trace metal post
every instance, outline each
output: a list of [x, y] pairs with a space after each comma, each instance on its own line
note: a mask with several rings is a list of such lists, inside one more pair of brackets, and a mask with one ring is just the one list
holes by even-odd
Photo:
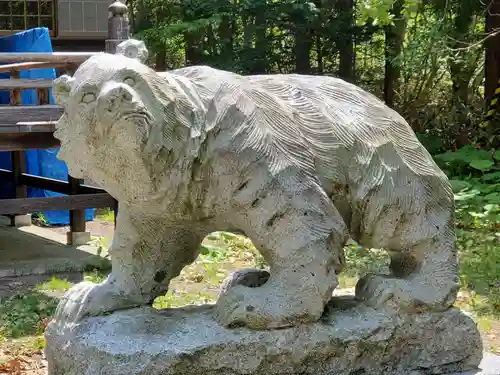
[[108, 21], [108, 38], [105, 42], [105, 49], [107, 53], [115, 54], [116, 48], [121, 42], [130, 38], [130, 29], [128, 15], [128, 8], [125, 4], [118, 0], [117, 0], [108, 7], [110, 14]]
[[[130, 27], [128, 15], [128, 8], [125, 4], [118, 0], [117, 0], [109, 6], [108, 9], [110, 16], [108, 20], [108, 38], [105, 42], [105, 49], [107, 53], [114, 54], [118, 45], [125, 40], [130, 39]], [[115, 227], [118, 213], [118, 203], [115, 199], [115, 204], [113, 208], [114, 214], [114, 221]]]

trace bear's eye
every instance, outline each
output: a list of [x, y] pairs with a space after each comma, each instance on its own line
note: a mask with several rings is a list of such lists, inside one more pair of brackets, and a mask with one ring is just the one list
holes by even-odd
[[93, 93], [85, 93], [82, 97], [81, 102], [88, 104], [96, 100], [96, 95]]
[[135, 84], [135, 80], [131, 77], [126, 77], [123, 79], [123, 83], [127, 84], [129, 86], [134, 86]]

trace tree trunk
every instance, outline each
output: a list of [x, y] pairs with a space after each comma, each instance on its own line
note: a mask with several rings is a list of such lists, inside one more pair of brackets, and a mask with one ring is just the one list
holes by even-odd
[[317, 36], [316, 38], [316, 42], [317, 62], [317, 72], [318, 74], [322, 74], [324, 69], [323, 66], [324, 66], [323, 59], [323, 45], [321, 37]]
[[[495, 94], [496, 89], [499, 85], [500, 75], [500, 34], [487, 39], [485, 43], [485, 66], [484, 70], [485, 80], [484, 94], [485, 98], [485, 102], [488, 107]], [[486, 33], [498, 32], [500, 29], [500, 0], [492, 0], [486, 11]], [[499, 103], [491, 107], [497, 111], [492, 116], [490, 115], [486, 120], [487, 127], [486, 132], [488, 140], [492, 147], [498, 147], [497, 143], [500, 138], [500, 122], [498, 114]]]
[[296, 73], [303, 74], [310, 74], [311, 70], [310, 51], [311, 53], [312, 42], [310, 30], [300, 19], [300, 23], [296, 23], [295, 34], [295, 49], [296, 69]]
[[337, 46], [339, 54], [339, 68], [338, 73], [339, 77], [347, 81], [354, 82], [355, 80], [355, 55], [353, 35], [355, 18], [354, 20], [354, 0], [338, 0], [336, 3], [336, 8], [339, 13], [339, 20], [342, 24], [343, 34], [341, 38], [337, 38]]
[[161, 72], [163, 72], [167, 70], [166, 61], [166, 57], [167, 53], [165, 44], [157, 51], [155, 62], [155, 70]]
[[[493, 96], [495, 90], [500, 76], [500, 34], [486, 40], [485, 45], [485, 88], [484, 92], [486, 101], [489, 102]], [[500, 0], [492, 0], [486, 12], [486, 32], [491, 33], [500, 30]]]
[[394, 25], [387, 26], [385, 32], [385, 66], [384, 89], [384, 99], [386, 104], [391, 107], [394, 107], [395, 98], [398, 87], [401, 71], [399, 60], [402, 50], [407, 21], [402, 13], [404, 5], [404, 0], [398, 0], [393, 4], [392, 13], [394, 16]]
[[[145, 4], [144, 0], [136, 0], [136, 12], [129, 12], [134, 13], [133, 24], [133, 31], [138, 32], [149, 28], [153, 25], [150, 19], [150, 12]], [[132, 10], [133, 8], [128, 7]]]
[[227, 62], [228, 68], [231, 68], [231, 64], [232, 64], [234, 60], [234, 56], [233, 35], [234, 21], [231, 20], [229, 16], [223, 16], [223, 17], [219, 26], [219, 31], [218, 31], [221, 41], [221, 55]]
[[[253, 74], [265, 74], [269, 68], [267, 31], [267, 27], [266, 18], [265, 12], [260, 12], [255, 15], [255, 58], [252, 71]], [[264, 0], [263, 7], [268, 6]]]
[[206, 28], [206, 36], [202, 39], [204, 40], [203, 44], [204, 46], [203, 50], [209, 53], [209, 58], [213, 59], [217, 57], [218, 53], [217, 48], [217, 43], [214, 31], [212, 26], [208, 25]]
[[195, 33], [185, 33], [184, 35], [185, 43], [185, 47], [186, 65], [197, 65], [202, 63], [203, 59], [203, 50], [201, 45], [200, 40]]
[[451, 97], [453, 106], [453, 122], [455, 126], [453, 130], [455, 134], [455, 146], [459, 148], [469, 143], [469, 135], [471, 130], [471, 126], [468, 114], [469, 110], [469, 84], [475, 67], [469, 66], [470, 55], [471, 51], [463, 48], [470, 44], [468, 37], [469, 29], [473, 21], [473, 13], [466, 4], [460, 3], [457, 8], [455, 16], [453, 20], [453, 28], [450, 37], [450, 47], [457, 51], [455, 56], [450, 60], [449, 65], [452, 87]]

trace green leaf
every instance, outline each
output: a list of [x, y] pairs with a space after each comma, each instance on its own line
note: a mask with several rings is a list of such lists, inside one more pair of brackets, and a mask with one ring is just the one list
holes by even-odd
[[473, 190], [465, 192], [460, 192], [454, 196], [456, 201], [461, 201], [469, 199], [474, 197], [480, 194], [480, 191], [476, 189]]
[[210, 254], [210, 250], [207, 246], [203, 245], [201, 245], [200, 250], [200, 254], [202, 255], [206, 255]]
[[500, 191], [500, 183], [490, 183], [492, 182], [480, 185], [475, 186], [481, 191], [481, 193], [484, 195], [497, 192], [498, 191]]
[[453, 192], [456, 193], [467, 189], [471, 187], [473, 185], [469, 183], [469, 182], [461, 180], [450, 180], [450, 183], [452, 187]]
[[494, 166], [494, 162], [490, 160], [486, 160], [482, 159], [484, 160], [472, 160], [469, 164], [471, 167], [482, 171], [487, 171], [491, 169]]
[[487, 214], [476, 212], [467, 212], [472, 216], [478, 218], [484, 218], [486, 215]]
[[482, 176], [482, 180], [487, 181], [492, 181], [499, 180], [500, 182], [500, 172], [492, 172], [494, 173], [489, 173], [485, 174]]
[[500, 150], [498, 150], [494, 152], [493, 157], [495, 159], [500, 161]]
[[489, 203], [496, 204], [500, 204], [500, 193], [491, 193], [487, 195], [486, 194], [485, 198]]
[[458, 159], [456, 155], [457, 155], [457, 153], [448, 151], [444, 153], [435, 155], [435, 158], [444, 162], [450, 162]]
[[499, 209], [499, 205], [495, 204], [488, 204], [484, 206], [483, 209], [488, 212], [495, 210], [498, 210]]

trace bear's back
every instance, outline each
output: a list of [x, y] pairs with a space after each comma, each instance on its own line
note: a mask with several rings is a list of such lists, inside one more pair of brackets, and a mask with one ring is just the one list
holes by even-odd
[[[364, 194], [385, 179], [396, 182], [409, 176], [414, 179], [422, 179], [442, 190], [449, 196], [451, 192], [446, 177], [420, 142], [407, 122], [397, 113], [373, 95], [357, 86], [333, 77], [290, 74], [260, 75], [244, 76], [203, 66], [197, 66], [174, 70], [173, 74], [190, 82], [207, 105], [222, 98], [232, 105], [240, 106], [248, 118], [260, 118], [250, 124], [257, 130], [245, 132], [255, 137], [261, 135], [270, 148], [283, 153], [282, 157], [304, 167], [310, 166], [326, 190], [330, 190], [328, 185], [349, 186], [351, 191], [358, 190], [358, 199], [362, 200]], [[312, 163], [305, 163], [301, 158], [313, 158]], [[233, 127], [244, 126], [235, 122]], [[225, 91], [231, 99], [224, 98]], [[254, 113], [248, 113], [250, 106]], [[303, 155], [297, 153], [301, 148]]]

